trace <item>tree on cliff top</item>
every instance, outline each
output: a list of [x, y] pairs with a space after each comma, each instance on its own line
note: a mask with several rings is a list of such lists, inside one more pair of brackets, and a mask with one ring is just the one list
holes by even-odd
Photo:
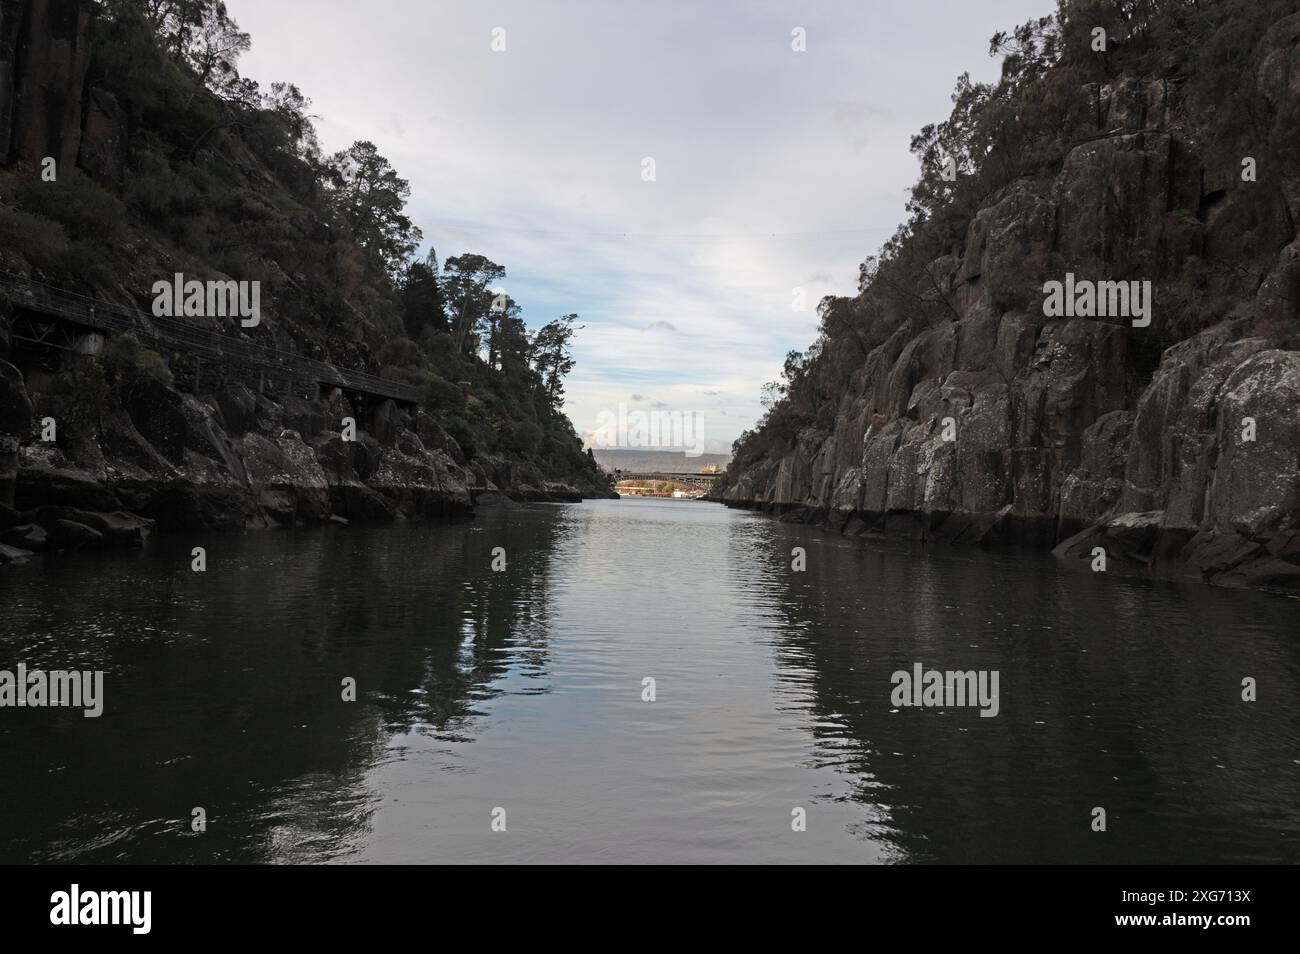
[[403, 210], [410, 193], [409, 182], [399, 176], [386, 158], [379, 154], [377, 147], [369, 141], [357, 141], [347, 149], [334, 154], [328, 162], [326, 182], [333, 208], [350, 230], [357, 243], [377, 260], [387, 272], [393, 273], [405, 262], [419, 244], [422, 234]]
[[[490, 311], [503, 267], [470, 252], [440, 266], [435, 254], [412, 258], [422, 238], [406, 210], [411, 188], [373, 143], [363, 141], [322, 158], [306, 96], [292, 83], [274, 83], [266, 93], [238, 72], [238, 61], [250, 43], [220, 0], [91, 0], [82, 115], [62, 119], [83, 124], [83, 169], [60, 169], [57, 183], [10, 191], [0, 233], [50, 280], [101, 296], [175, 263], [263, 283], [274, 305], [274, 326], [306, 353], [414, 385], [430, 393], [429, 410], [469, 456], [511, 454], [550, 479], [600, 478], [571, 425], [554, 407], [572, 358], [547, 348], [548, 374], [535, 366], [533, 344], [515, 303]], [[487, 342], [486, 361], [479, 359], [479, 340]], [[93, 109], [98, 128], [87, 127]]]
[[539, 330], [533, 340], [534, 366], [541, 378], [541, 387], [551, 407], [558, 412], [563, 396], [563, 378], [573, 369], [575, 362], [570, 349], [570, 342], [576, 330], [574, 326], [579, 316], [571, 313], [548, 323]]
[[251, 47], [251, 39], [229, 15], [226, 5], [222, 0], [136, 0], [173, 61], [189, 66], [198, 82], [190, 97], [200, 88], [206, 87], [221, 95], [227, 93], [239, 79], [237, 60]]
[[403, 316], [408, 336], [418, 341], [431, 329], [434, 333], [450, 331], [444, 312], [445, 302], [443, 290], [439, 281], [439, 266], [435, 251], [431, 248], [424, 260], [412, 260], [408, 262], [399, 283], [403, 307]]
[[478, 254], [467, 253], [447, 259], [444, 269], [443, 287], [451, 325], [458, 353], [463, 353], [486, 320], [495, 295], [491, 288], [506, 276], [505, 268]]

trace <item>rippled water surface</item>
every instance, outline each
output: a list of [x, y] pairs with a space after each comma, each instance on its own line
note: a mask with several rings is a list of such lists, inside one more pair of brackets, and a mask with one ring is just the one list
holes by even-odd
[[[160, 538], [132, 557], [75, 556], [0, 570], [0, 668], [104, 669], [105, 714], [88, 720], [78, 710], [0, 708], [0, 861], [549, 862], [1183, 862], [1300, 861], [1300, 602], [1279, 596], [1069, 572], [1041, 553], [915, 550], [903, 545], [854, 541], [711, 504], [654, 499], [497, 508], [466, 524], [330, 528], [195, 540]], [[999, 671], [1000, 714], [981, 719], [977, 709], [893, 708], [891, 673], [923, 667]], [[191, 573], [189, 551], [207, 545], [208, 572]], [[1258, 702], [1241, 702], [1242, 677], [1258, 679]], [[807, 549], [807, 572], [791, 572], [791, 551]], [[194, 806], [207, 812], [207, 832], [189, 830]], [[1106, 808], [1107, 832], [1091, 831], [1093, 807]], [[807, 831], [792, 832], [792, 809], [806, 809]], [[356, 679], [357, 702], [342, 701], [343, 678]], [[505, 548], [506, 571], [491, 572], [493, 548]], [[492, 831], [493, 809], [505, 808], [506, 832]], [[645, 678], [655, 679], [655, 702], [642, 701]]]

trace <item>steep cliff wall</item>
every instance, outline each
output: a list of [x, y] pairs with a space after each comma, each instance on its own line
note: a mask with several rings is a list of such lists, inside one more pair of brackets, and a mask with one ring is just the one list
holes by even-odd
[[[222, 530], [340, 519], [385, 519], [469, 512], [475, 490], [499, 491], [520, 499], [567, 500], [610, 495], [609, 486], [529, 359], [530, 345], [521, 320], [494, 324], [493, 361], [482, 361], [474, 335], [463, 348], [446, 323], [436, 265], [385, 252], [340, 215], [335, 193], [321, 185], [339, 170], [315, 145], [305, 99], [292, 87], [276, 85], [269, 94], [188, 47], [199, 25], [236, 49], [239, 34], [220, 3], [149, 4], [139, 0], [0, 0], [0, 351], [0, 563], [41, 549], [138, 544], [148, 529]], [[417, 406], [336, 391], [322, 395], [314, 380], [264, 380], [257, 370], [153, 337], [63, 335], [9, 280], [28, 280], [148, 313], [152, 284], [180, 272], [198, 280], [258, 281], [265, 312], [253, 328], [223, 314], [194, 316], [194, 324], [237, 347], [255, 345], [390, 379], [421, 395]], [[392, 173], [388, 182], [399, 217], [406, 184]], [[71, 349], [60, 351], [26, 339], [46, 335]]]
[[14, 154], [21, 160], [36, 162], [48, 156], [70, 165], [75, 161], [80, 141], [82, 94], [89, 57], [88, 30], [91, 12], [84, 0], [5, 0], [0, 6], [0, 155]]
[[[1237, 57], [1255, 119], [1244, 138], [1256, 148], [1234, 152], [1218, 134], [1218, 118], [1184, 96], [1184, 75], [1121, 74], [1106, 82], [1074, 83], [1075, 65], [1064, 58], [1020, 94], [1050, 85], [1062, 95], [1059, 127], [1037, 131], [1058, 154], [981, 198], [950, 253], [926, 261], [915, 289], [870, 282], [858, 299], [831, 305], [832, 324], [789, 394], [759, 430], [743, 439], [715, 497], [735, 505], [757, 507], [855, 532], [885, 531], [974, 543], [1017, 542], [1056, 547], [1063, 558], [1089, 566], [1094, 546], [1105, 548], [1112, 568], [1190, 574], [1221, 582], [1300, 587], [1300, 385], [1300, 158], [1272, 148], [1293, 136], [1300, 100], [1300, 14], [1270, 22]], [[1152, 280], [1153, 320], [1045, 317], [1043, 287], [1070, 274], [1089, 279]], [[1245, 158], [1273, 165], [1266, 179], [1243, 176]]]

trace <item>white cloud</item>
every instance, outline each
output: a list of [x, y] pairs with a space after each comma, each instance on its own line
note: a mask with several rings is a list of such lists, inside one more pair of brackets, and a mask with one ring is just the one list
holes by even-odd
[[[575, 338], [577, 368], [567, 384], [567, 409], [581, 434], [635, 389], [661, 401], [708, 416], [710, 451], [723, 450], [761, 414], [759, 388], [778, 374], [787, 350], [807, 348], [817, 332], [816, 304], [823, 295], [854, 293], [858, 263], [894, 231], [917, 168], [907, 146], [915, 130], [946, 115], [954, 79], [963, 69], [990, 78], [997, 68], [985, 55], [990, 34], [1051, 10], [1051, 0], [885, 0], [807, 5], [798, 2], [620, 4], [561, 0], [430, 4], [423, 0], [359, 4], [344, 0], [229, 0], [230, 11], [254, 39], [242, 69], [262, 83], [291, 79], [312, 99], [324, 148], [337, 151], [356, 139], [372, 139], [412, 185], [411, 214], [442, 258], [473, 249], [507, 267], [507, 286], [533, 326], [575, 310], [586, 326]], [[790, 30], [798, 24], [807, 30], [807, 53], [790, 51]], [[507, 29], [507, 52], [490, 51], [491, 29]], [[640, 180], [643, 156], [656, 158], [657, 182]], [[805, 289], [806, 310], [791, 310], [794, 288]]]

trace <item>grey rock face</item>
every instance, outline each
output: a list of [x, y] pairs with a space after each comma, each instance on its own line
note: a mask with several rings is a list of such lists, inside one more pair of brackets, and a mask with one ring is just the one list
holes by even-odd
[[[868, 292], [858, 300], [870, 348], [835, 405], [832, 425], [810, 426], [725, 475], [714, 492], [717, 499], [860, 532], [898, 528], [911, 534], [986, 543], [1008, 539], [1054, 546], [1064, 561], [1087, 565], [1094, 546], [1105, 548], [1113, 567], [1125, 572], [1180, 573], [1231, 585], [1298, 586], [1300, 511], [1300, 353], [1282, 345], [1300, 331], [1300, 176], [1285, 175], [1275, 215], [1248, 206], [1237, 169], [1204, 158], [1173, 82], [1126, 76], [1107, 86], [1082, 87], [1069, 106], [1062, 167], [1053, 175], [1019, 180], [989, 198], [970, 221], [961, 250], [928, 266], [949, 299], [951, 314], [936, 319]], [[1152, 326], [1142, 328], [1123, 318], [1055, 318], [1043, 314], [1043, 284], [1069, 273], [1091, 280], [1151, 278], [1155, 294]], [[1257, 80], [1262, 94], [1282, 112], [1300, 107], [1300, 18], [1299, 14], [1275, 24], [1264, 41]], [[1188, 277], [1206, 261], [1227, 263], [1208, 278]], [[1209, 298], [1221, 307], [1207, 318], [1195, 308]]]
[[87, 35], [91, 12], [90, 5], [76, 0], [7, 0], [0, 9], [0, 72], [5, 78], [0, 81], [0, 153], [35, 163], [47, 156], [56, 158], [61, 167], [71, 167], [77, 158], [81, 137], [81, 100], [89, 54]]

